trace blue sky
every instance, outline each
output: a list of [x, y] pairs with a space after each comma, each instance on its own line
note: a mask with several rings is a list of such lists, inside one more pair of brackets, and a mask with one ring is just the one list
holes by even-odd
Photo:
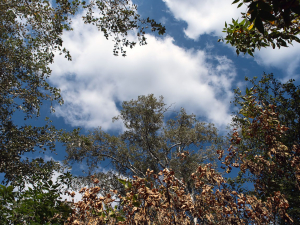
[[[178, 110], [183, 106], [189, 113], [193, 113], [202, 120], [213, 123], [221, 131], [225, 131], [226, 127], [230, 122], [233, 109], [230, 103], [233, 97], [233, 89], [239, 87], [243, 90], [245, 86], [244, 77], [262, 76], [263, 72], [272, 73], [283, 82], [293, 77], [298, 83], [300, 54], [300, 45], [296, 43], [292, 47], [273, 50], [269, 48], [255, 52], [255, 57], [241, 55], [237, 56], [234, 48], [229, 45], [217, 42], [218, 38], [223, 35], [222, 31], [225, 21], [230, 22], [232, 18], [238, 18], [243, 8], [237, 9], [235, 5], [231, 5], [232, 0], [153, 0], [149, 1], [141, 0], [136, 0], [138, 11], [143, 17], [150, 17], [164, 24], [166, 28], [166, 33], [163, 37], [150, 33], [146, 34], [148, 45], [128, 49], [126, 58], [113, 56], [113, 40], [107, 41], [95, 26], [84, 24], [80, 14], [74, 16], [72, 25], [75, 31], [67, 32], [63, 35], [64, 45], [71, 53], [73, 59], [70, 63], [62, 56], [56, 55], [55, 62], [51, 65], [52, 73], [49, 82], [60, 89], [65, 102], [63, 106], [55, 105], [56, 113], [49, 115], [49, 103], [44, 106], [41, 117], [49, 116], [57, 127], [69, 130], [80, 127], [85, 131], [101, 126], [104, 131], [118, 133], [124, 129], [121, 123], [112, 123], [112, 117], [117, 116], [122, 102], [135, 99], [140, 95], [147, 95], [152, 93], [156, 96], [164, 95], [166, 105], [174, 104], [174, 109]], [[63, 160], [65, 154], [63, 147], [57, 147], [58, 156], [51, 155], [56, 160]], [[72, 171], [79, 171], [78, 167]], [[135, 35], [130, 34], [133, 40]], [[47, 153], [47, 157], [51, 156]]]

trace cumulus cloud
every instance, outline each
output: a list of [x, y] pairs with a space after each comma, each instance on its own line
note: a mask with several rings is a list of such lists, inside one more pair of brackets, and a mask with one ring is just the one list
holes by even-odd
[[209, 55], [205, 51], [190, 49], [186, 49], [176, 46], [170, 36], [159, 38], [148, 35], [148, 45], [128, 50], [128, 57], [116, 57], [112, 55], [113, 43], [107, 40], [93, 27], [82, 24], [80, 17], [73, 19], [75, 30], [64, 35], [63, 39], [67, 48], [71, 53], [73, 61], [68, 63], [63, 57], [58, 56], [52, 67], [52, 75], [49, 79], [53, 84], [61, 89], [65, 104], [61, 107], [56, 107], [56, 115], [61, 116], [69, 123], [74, 126], [82, 126], [86, 128], [91, 128], [100, 126], [105, 130], [118, 129], [122, 128], [120, 124], [112, 124], [112, 117], [118, 115], [118, 104], [124, 101], [135, 99], [140, 95], [147, 95], [152, 93], [156, 96], [164, 95], [166, 104], [176, 103], [177, 108], [183, 107], [190, 113], [206, 118], [208, 122], [212, 122], [219, 126], [224, 126], [230, 122], [229, 102], [232, 96], [231, 84], [236, 74], [233, 62], [224, 56]]
[[283, 48], [277, 49], [279, 48], [273, 49], [271, 47], [267, 48], [264, 48], [259, 51], [256, 52], [255, 57], [255, 61], [259, 64], [270, 68], [274, 67], [282, 70], [285, 72], [285, 76], [284, 81], [289, 80], [287, 79], [295, 78], [299, 77], [299, 74], [297, 74], [297, 70], [299, 69], [300, 57], [299, 53], [300, 49], [300, 44], [298, 43], [294, 43], [294, 46], [290, 46], [287, 48], [281, 47]]
[[210, 34], [218, 36], [223, 36], [222, 29], [223, 31], [225, 21], [231, 22], [232, 18], [236, 19], [241, 17], [240, 13], [246, 11], [244, 6], [238, 9], [236, 4], [232, 5], [232, 0], [183, 0], [163, 0], [166, 4], [170, 11], [176, 19], [185, 21], [187, 23], [187, 27], [184, 31], [187, 36], [192, 39], [198, 39], [200, 35], [205, 34]]
[[[184, 31], [187, 37], [197, 40], [202, 34], [208, 34], [218, 36], [226, 36], [222, 32], [224, 25], [225, 20], [230, 23], [232, 18], [241, 18], [241, 12], [246, 12], [246, 7], [237, 8], [237, 4], [232, 5], [232, 0], [184, 0], [186, 1], [178, 0], [163, 0], [176, 19], [184, 21], [187, 23], [187, 27]], [[294, 47], [284, 48], [274, 50], [270, 47], [257, 52], [255, 55], [255, 60], [259, 65], [274, 68], [281, 69], [285, 74], [285, 80], [292, 78], [296, 78], [300, 75], [296, 73], [300, 60], [299, 49], [300, 51], [300, 45], [296, 42]]]

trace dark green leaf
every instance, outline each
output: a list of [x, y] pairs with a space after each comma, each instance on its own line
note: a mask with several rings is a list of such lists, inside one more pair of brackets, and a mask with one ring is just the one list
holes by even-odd
[[299, 16], [300, 14], [300, 6], [296, 6], [298, 7], [291, 7], [291, 11], [298, 14]]
[[276, 19], [276, 17], [274, 15], [267, 11], [260, 11], [259, 13], [259, 17], [260, 17], [264, 20], [271, 21], [275, 21]]
[[139, 207], [140, 207], [141, 203], [137, 201], [134, 201], [133, 204], [134, 206]]
[[118, 216], [117, 219], [117, 221], [125, 221], [125, 218], [121, 216]]
[[264, 34], [264, 27], [262, 21], [259, 17], [257, 17], [254, 22], [255, 26], [258, 30], [260, 33]]
[[250, 48], [249, 50], [248, 48], [247, 53], [253, 57], [254, 57], [253, 53], [252, 52]]
[[262, 1], [258, 1], [258, 7], [265, 13], [270, 13], [272, 11], [272, 7], [269, 3]]

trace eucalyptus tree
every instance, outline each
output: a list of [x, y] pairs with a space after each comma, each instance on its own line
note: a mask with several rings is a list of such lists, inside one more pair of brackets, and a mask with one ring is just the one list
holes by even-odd
[[121, 120], [125, 127], [124, 132], [118, 135], [111, 135], [100, 128], [94, 130], [87, 135], [80, 134], [79, 130], [76, 130], [72, 133], [65, 133], [63, 139], [67, 146], [67, 162], [71, 163], [78, 162], [86, 162], [91, 174], [98, 167], [105, 164], [100, 164], [105, 160], [111, 162], [111, 167], [116, 173], [126, 177], [130, 177], [134, 176], [145, 177], [147, 170], [153, 170], [154, 174], [164, 169], [173, 170], [178, 181], [186, 183], [188, 192], [192, 194], [194, 189], [191, 177], [191, 175], [199, 165], [205, 162], [209, 162], [214, 163], [216, 158], [216, 149], [221, 142], [216, 129], [212, 124], [197, 121], [195, 114], [190, 115], [182, 108], [180, 111], [173, 114], [169, 119], [165, 120], [166, 114], [170, 109], [164, 102], [162, 96], [157, 99], [153, 94], [146, 96], [139, 96], [137, 100], [124, 101], [119, 116], [112, 119], [115, 120]]
[[112, 53], [126, 55], [125, 46], [133, 47], [136, 43], [127, 39], [127, 35], [130, 30], [137, 29], [136, 33], [141, 45], [146, 44], [145, 31], [144, 25], [148, 25], [153, 31], [158, 30], [159, 34], [163, 34], [165, 30], [161, 25], [150, 19], [142, 19], [137, 13], [136, 6], [125, 0], [110, 1], [106, 0], [92, 1], [88, 3], [78, 0], [58, 0], [54, 1], [44, 0], [0, 0], [0, 7], [0, 172], [5, 173], [7, 181], [12, 179], [18, 174], [30, 173], [35, 170], [29, 160], [22, 160], [21, 156], [25, 153], [34, 151], [39, 146], [44, 150], [48, 147], [55, 149], [53, 144], [57, 136], [57, 130], [50, 124], [40, 127], [34, 127], [26, 123], [22, 126], [17, 126], [13, 116], [26, 119], [39, 116], [41, 104], [46, 101], [63, 103], [60, 90], [50, 85], [47, 80], [51, 73], [50, 64], [54, 62], [55, 53], [64, 54], [67, 59], [71, 61], [71, 56], [68, 50], [64, 48], [62, 36], [63, 32], [72, 30], [71, 23], [72, 16], [84, 9], [86, 14], [83, 18], [84, 22], [95, 24], [106, 38], [112, 37], [116, 44]]

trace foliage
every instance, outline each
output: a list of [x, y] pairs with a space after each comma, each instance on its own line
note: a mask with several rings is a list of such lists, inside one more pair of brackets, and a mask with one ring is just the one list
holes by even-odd
[[[239, 177], [255, 183], [256, 193], [259, 198], [264, 199], [272, 194], [276, 191], [280, 191], [285, 196], [288, 201], [290, 206], [287, 212], [294, 221], [294, 224], [298, 224], [300, 220], [299, 216], [300, 210], [300, 196], [299, 183], [300, 179], [299, 150], [299, 116], [300, 94], [299, 86], [294, 86], [293, 79], [283, 84], [276, 80], [272, 75], [265, 74], [258, 83], [255, 79], [251, 80], [253, 87], [246, 89], [246, 94], [242, 95], [239, 89], [236, 90], [236, 95], [234, 103], [239, 106], [240, 110], [233, 119], [233, 125], [239, 129], [234, 132], [232, 143], [231, 155], [227, 159], [226, 166], [230, 160], [232, 165], [239, 166], [242, 172]], [[250, 171], [252, 176], [247, 176], [246, 171]]]
[[[27, 125], [20, 127], [13, 123], [12, 117], [17, 109], [25, 112], [25, 119], [38, 114], [42, 101], [48, 99], [53, 100], [62, 101], [58, 89], [49, 86], [45, 78], [50, 75], [51, 71], [48, 67], [49, 63], [53, 62], [54, 53], [54, 49], [58, 49], [69, 57], [68, 51], [61, 49], [62, 42], [61, 37], [63, 28], [70, 29], [68, 25], [63, 24], [68, 21], [64, 19], [64, 12], [67, 7], [65, 4], [58, 4], [56, 9], [51, 7], [49, 2], [42, 3], [41, 1], [9, 1], [5, 0], [0, 2], [0, 77], [0, 135], [1, 161], [0, 170], [6, 174], [6, 177], [9, 181], [19, 173], [31, 173], [25, 169], [30, 167], [30, 162], [20, 160], [21, 156], [26, 152], [32, 151], [34, 146], [38, 144], [43, 144], [51, 139], [52, 128], [48, 127], [34, 127]], [[75, 10], [73, 6], [70, 11], [70, 14]]]
[[[59, 133], [55, 128], [55, 127], [48, 122], [45, 126], [41, 127], [37, 127], [29, 125], [25, 125], [20, 127], [12, 123], [12, 121], [8, 121], [7, 123], [0, 124], [2, 130], [0, 133], [0, 149], [1, 147], [0, 156], [0, 172], [5, 173], [3, 183], [14, 182], [18, 176], [25, 176], [29, 174], [37, 173], [39, 169], [35, 167], [37, 161], [39, 162], [43, 161], [42, 158], [38, 158], [32, 161], [27, 158], [21, 157], [26, 153], [31, 152], [31, 153], [36, 151], [39, 147], [41, 152], [49, 149], [54, 152], [55, 142], [58, 137]], [[56, 169], [58, 169], [59, 165], [55, 165]]]
[[[279, 192], [276, 193], [265, 201], [259, 200], [255, 196], [245, 195], [226, 188], [225, 179], [214, 170], [210, 164], [200, 167], [191, 175], [199, 194], [195, 195], [195, 201], [191, 196], [185, 192], [185, 184], [180, 183], [174, 175], [174, 171], [169, 171], [167, 168], [155, 175], [153, 171], [147, 170], [145, 179], [134, 176], [131, 181], [121, 181], [126, 187], [126, 196], [118, 195], [117, 191], [113, 190], [105, 196], [97, 196], [101, 188], [97, 186], [92, 188], [82, 188], [81, 193], [83, 193], [82, 200], [74, 204], [75, 209], [72, 214], [68, 219], [68, 224], [175, 224], [269, 224], [274, 222], [273, 212], [278, 211], [283, 214], [288, 206], [287, 202]], [[122, 203], [120, 208], [113, 207], [113, 203], [118, 197]], [[93, 181], [99, 183], [98, 178]]]
[[0, 185], [0, 200], [1, 204], [0, 209], [0, 214], [1, 224], [63, 224], [72, 212], [71, 207], [59, 197], [63, 194], [63, 189], [69, 187], [71, 176], [69, 172], [59, 176], [55, 183], [51, 179], [54, 170], [43, 169], [43, 173], [38, 173], [38, 175], [33, 174], [32, 176], [24, 178], [25, 177], [19, 177], [18, 184], [7, 186]]
[[[245, 97], [248, 96], [255, 95], [258, 101], [263, 101], [267, 105], [273, 105], [277, 106], [274, 109], [278, 115], [280, 123], [284, 125], [289, 128], [285, 133], [281, 140], [287, 146], [291, 147], [295, 144], [300, 143], [300, 130], [299, 126], [300, 116], [299, 108], [300, 102], [300, 87], [294, 84], [295, 80], [289, 80], [288, 82], [284, 83], [279, 82], [278, 80], [274, 78], [273, 74], [264, 74], [257, 83], [257, 77], [249, 81], [252, 86], [250, 89], [246, 89], [246, 95], [242, 97], [240, 90], [238, 89], [235, 90], [235, 99], [234, 104], [242, 107], [245, 101]], [[243, 119], [246, 115], [242, 115], [245, 114], [242, 110], [242, 112], [236, 114], [233, 120], [236, 124], [238, 122], [242, 123]]]
[[[140, 16], [137, 12], [137, 5], [132, 4], [129, 0], [117, 0], [113, 1], [107, 0], [98, 0], [96, 1], [92, 1], [86, 6], [83, 7], [87, 9], [87, 14], [83, 18], [85, 23], [90, 23], [98, 27], [98, 28], [104, 35], [107, 39], [111, 36], [114, 36], [114, 40], [115, 44], [113, 51], [114, 55], [122, 54], [122, 56], [126, 56], [126, 52], [123, 47], [128, 47], [133, 48], [137, 42], [128, 40], [126, 36], [130, 30], [137, 30], [137, 35], [140, 45], [144, 45], [147, 44], [145, 35], [145, 31], [149, 25], [152, 31], [158, 31], [159, 36], [165, 34], [165, 27], [158, 23], [154, 20], [149, 18], [140, 18]], [[98, 8], [101, 16], [95, 16], [94, 10], [96, 6]]]
[[[98, 194], [102, 195], [100, 196], [105, 196], [109, 193], [111, 189], [117, 190], [119, 194], [125, 194], [125, 189], [123, 184], [119, 181], [120, 177], [119, 175], [112, 171], [107, 171], [109, 172], [99, 172], [93, 173], [94, 177], [101, 181], [96, 185], [100, 187]], [[89, 179], [89, 177], [83, 175], [81, 176], [76, 176], [76, 178], [72, 179], [71, 186], [73, 190], [77, 191], [81, 190], [82, 187], [94, 187], [94, 183]]]
[[98, 166], [101, 161], [108, 159], [110, 160], [116, 172], [124, 176], [135, 176], [145, 177], [147, 169], [151, 169], [156, 173], [163, 169], [168, 168], [172, 169], [178, 179], [182, 179], [186, 182], [190, 192], [194, 191], [190, 176], [198, 165], [206, 161], [212, 162], [217, 158], [214, 149], [220, 142], [220, 138], [218, 138], [216, 129], [213, 125], [199, 122], [194, 115], [188, 115], [183, 108], [173, 118], [168, 120], [164, 124], [164, 114], [168, 111], [162, 97], [157, 99], [152, 95], [146, 96], [139, 96], [137, 100], [125, 101], [122, 105], [122, 109], [119, 116], [113, 120], [122, 120], [126, 129], [123, 133], [117, 136], [106, 133], [100, 128], [86, 136], [80, 135], [78, 129], [70, 134], [66, 133], [63, 141], [67, 143], [68, 162], [80, 162], [86, 160], [91, 172]]
[[[221, 142], [213, 125], [199, 122], [194, 115], [188, 115], [184, 109], [176, 113], [173, 119], [164, 121], [164, 116], [169, 109], [165, 105], [162, 98], [156, 99], [153, 95], [145, 96], [123, 103], [121, 113], [113, 120], [122, 120], [126, 129], [122, 134], [116, 136], [107, 134], [99, 128], [87, 135], [80, 135], [78, 129], [71, 133], [64, 133], [61, 138], [67, 144], [68, 162], [79, 162], [86, 160], [91, 172], [98, 166], [101, 161], [109, 159], [117, 173], [133, 179], [124, 181], [114, 174], [97, 173], [102, 182], [94, 178], [95, 186], [81, 189], [84, 200], [73, 204], [73, 209], [60, 198], [65, 185], [71, 185], [71, 177], [69, 173], [62, 175], [55, 183], [51, 179], [54, 169], [60, 169], [59, 165], [39, 159], [29, 161], [20, 159], [27, 152], [34, 152], [38, 146], [43, 151], [49, 148], [53, 150], [55, 141], [60, 133], [49, 123], [42, 127], [35, 127], [28, 125], [18, 126], [12, 122], [17, 111], [24, 112], [25, 119], [38, 116], [42, 102], [48, 100], [63, 103], [59, 90], [49, 85], [46, 78], [52, 74], [49, 66], [54, 60], [54, 53], [59, 52], [71, 61], [71, 55], [63, 46], [62, 33], [71, 29], [71, 18], [82, 6], [88, 13], [83, 17], [84, 22], [96, 25], [106, 38], [113, 36], [115, 43], [114, 54], [126, 55], [125, 47], [134, 47], [136, 43], [127, 39], [128, 31], [137, 30], [138, 39], [141, 45], [146, 44], [145, 31], [147, 24], [161, 35], [165, 32], [165, 28], [151, 19], [141, 19], [136, 10], [136, 6], [125, 0], [110, 1], [106, 0], [92, 1], [88, 4], [80, 1], [57, 0], [51, 5], [49, 1], [33, 0], [2, 0], [0, 6], [0, 172], [4, 172], [7, 184], [11, 180], [10, 186], [0, 185], [0, 219], [3, 224], [63, 224], [68, 217], [68, 224], [144, 224], [149, 223], [164, 224], [273, 224], [277, 222], [284, 223], [300, 221], [299, 196], [300, 173], [299, 120], [300, 90], [291, 81], [283, 85], [271, 76], [265, 76], [257, 85], [253, 79], [254, 88], [246, 89], [246, 95], [242, 96], [237, 89], [236, 103], [242, 108], [233, 120], [238, 129], [233, 132], [228, 154], [218, 148]], [[240, 23], [236, 20], [230, 25], [225, 24], [226, 41], [237, 48], [237, 55], [241, 52], [253, 55], [254, 49], [268, 46], [277, 47], [286, 46], [293, 41], [299, 42], [299, 1], [292, 0], [276, 1], [237, 0], [233, 3], [247, 4], [248, 9]], [[207, 161], [213, 162], [218, 153], [221, 160], [225, 154], [224, 164], [229, 173], [234, 166], [241, 170], [237, 182], [245, 177], [255, 185], [255, 189], [247, 193], [242, 193], [232, 188], [220, 174]], [[101, 12], [98, 16], [93, 12], [96, 8]]]
[[[146, 44], [144, 25], [149, 25], [153, 31], [157, 30], [162, 35], [166, 29], [153, 20], [140, 18], [136, 11], [136, 6], [125, 0], [109, 1], [105, 0], [99, 1], [91, 1], [87, 6], [84, 1], [74, 0], [57, 0], [53, 2], [46, 0], [2, 0], [0, 4], [0, 128], [0, 172], [5, 173], [7, 182], [15, 179], [17, 174], [30, 174], [32, 163], [28, 160], [21, 160], [22, 155], [27, 152], [35, 151], [38, 146], [42, 146], [40, 150], [45, 150], [48, 146], [52, 151], [54, 147], [54, 140], [58, 131], [50, 124], [39, 127], [34, 127], [27, 124], [19, 127], [15, 122], [14, 117], [23, 118], [19, 113], [24, 112], [25, 120], [39, 115], [41, 105], [46, 101], [63, 103], [59, 90], [48, 83], [47, 79], [51, 74], [50, 64], [54, 62], [55, 53], [64, 54], [67, 59], [71, 61], [71, 55], [63, 46], [62, 31], [71, 31], [71, 17], [80, 11], [82, 6], [87, 13], [83, 21], [95, 24], [106, 37], [115, 36], [116, 45], [113, 53], [118, 55], [118, 51], [124, 55], [123, 45], [132, 47], [136, 44], [127, 40], [126, 36], [128, 31], [135, 29], [139, 30], [138, 35], [142, 44]], [[99, 11], [99, 17], [92, 12], [96, 6]]]
[[[4, 184], [10, 182], [11, 186], [1, 186], [2, 197], [1, 202], [1, 222], [9, 224], [20, 224], [26, 222], [32, 224], [61, 223], [70, 211], [70, 207], [62, 203], [59, 199], [62, 182], [53, 183], [49, 178], [55, 168], [59, 170], [60, 166], [54, 163], [46, 163], [40, 158], [32, 160], [23, 157], [25, 153], [35, 152], [39, 147], [41, 151], [54, 150], [57, 138], [60, 132], [48, 121], [46, 125], [38, 127], [31, 126], [27, 119], [39, 116], [41, 105], [46, 101], [51, 101], [51, 111], [53, 111], [52, 102], [63, 103], [59, 90], [48, 83], [47, 79], [51, 74], [50, 64], [54, 62], [55, 53], [64, 54], [66, 59], [71, 60], [71, 55], [63, 46], [62, 35], [64, 31], [71, 31], [71, 17], [82, 10], [87, 10], [83, 22], [95, 24], [106, 38], [114, 35], [115, 47], [113, 51], [116, 56], [119, 52], [125, 57], [126, 51], [122, 48], [126, 46], [133, 47], [136, 42], [127, 40], [127, 32], [134, 29], [138, 30], [137, 35], [141, 45], [146, 44], [145, 32], [146, 28], [144, 26], [148, 25], [153, 30], [161, 34], [165, 33], [165, 28], [149, 18], [143, 20], [137, 13], [136, 6], [126, 0], [106, 1], [91, 1], [87, 6], [84, 1], [76, 0], [58, 0], [54, 1], [44, 0], [1, 0], [0, 5], [0, 172], [5, 174]], [[26, 190], [22, 186], [27, 178], [33, 187]], [[18, 125], [14, 122], [16, 117], [25, 119], [24, 125]], [[94, 8], [98, 8], [100, 15], [95, 16]], [[18, 187], [18, 192], [12, 190]], [[48, 171], [46, 176], [44, 171]]]
[[226, 33], [226, 37], [219, 39], [225, 41], [236, 47], [237, 55], [241, 52], [245, 54], [247, 53], [252, 56], [256, 48], [259, 49], [262, 47], [272, 46], [273, 50], [276, 47], [286, 47], [294, 41], [299, 43], [300, 39], [298, 38], [300, 23], [300, 2], [297, 0], [242, 0], [234, 0], [233, 4], [239, 3], [238, 8], [245, 4], [247, 7], [247, 13], [241, 13], [243, 19], [240, 23], [238, 20], [232, 19], [232, 24], [225, 23], [225, 27], [223, 31]]

